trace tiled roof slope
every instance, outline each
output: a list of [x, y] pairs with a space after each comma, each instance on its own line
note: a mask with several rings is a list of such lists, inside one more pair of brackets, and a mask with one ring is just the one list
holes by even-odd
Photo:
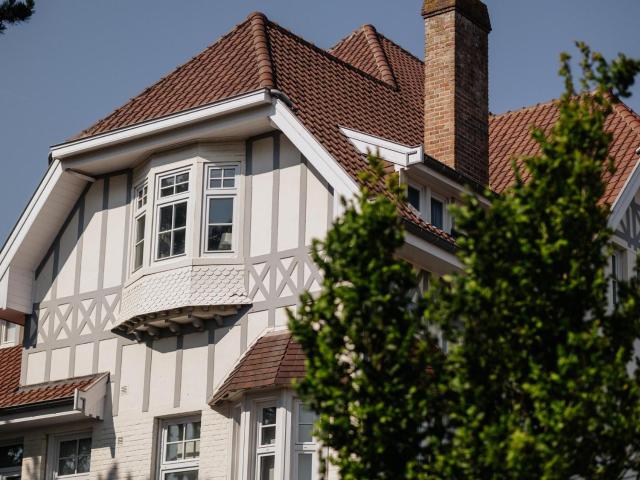
[[264, 335], [249, 349], [213, 395], [210, 404], [216, 405], [245, 390], [283, 386], [290, 386], [293, 379], [301, 378], [305, 373], [305, 357], [300, 345], [294, 341], [290, 332], [272, 332]]
[[[549, 132], [559, 115], [557, 104], [553, 101], [490, 117], [490, 187], [499, 194], [514, 182], [515, 176], [510, 164], [513, 158], [539, 154], [538, 144], [531, 138], [531, 130], [534, 126]], [[613, 111], [608, 117], [605, 126], [608, 131], [613, 133], [613, 139], [610, 150], [616, 169], [615, 175], [605, 174], [607, 186], [602, 202], [613, 204], [638, 161], [636, 150], [640, 145], [640, 117], [622, 102], [614, 103]]]
[[[79, 137], [86, 137], [133, 125], [228, 98], [262, 89], [277, 88], [291, 98], [293, 111], [305, 126], [355, 180], [368, 163], [340, 132], [338, 127], [343, 126], [408, 145], [423, 144], [424, 104], [424, 65], [420, 60], [379, 33], [370, 25], [362, 26], [328, 51], [319, 48], [270, 21], [262, 13], [253, 13], [246, 20], [205, 50], [109, 115], [81, 133]], [[514, 180], [509, 164], [512, 157], [535, 152], [535, 146], [529, 138], [529, 126], [533, 123], [544, 127], [551, 124], [556, 114], [553, 104], [543, 104], [518, 111], [490, 117], [490, 186], [499, 193]], [[608, 125], [617, 136], [612, 152], [619, 167], [618, 173], [610, 181], [606, 201], [614, 198], [626, 179], [635, 159], [630, 152], [638, 146], [636, 131], [637, 117], [621, 104]], [[408, 206], [401, 212], [407, 221], [452, 246], [454, 241], [449, 235], [420, 219]]]
[[102, 375], [94, 375], [70, 379], [57, 382], [50, 382], [28, 386], [20, 387], [20, 376], [22, 353], [22, 346], [13, 347], [0, 349], [0, 412], [12, 407], [35, 406], [44, 402], [72, 399], [76, 389], [83, 390], [92, 385], [95, 380]]
[[[336, 47], [339, 57], [317, 47], [270, 21], [259, 13], [255, 13], [215, 43], [111, 114], [82, 133], [79, 137], [86, 137], [129, 126], [263, 88], [276, 88], [284, 92], [292, 101], [295, 113], [305, 126], [355, 180], [367, 164], [365, 160], [339, 131], [340, 125], [411, 145], [422, 144], [422, 63], [367, 25]], [[453, 243], [451, 236], [420, 219], [411, 209], [405, 207], [403, 214], [409, 220], [447, 242]], [[370, 57], [368, 66], [360, 62], [363, 57]], [[342, 59], [357, 62], [355, 66]]]

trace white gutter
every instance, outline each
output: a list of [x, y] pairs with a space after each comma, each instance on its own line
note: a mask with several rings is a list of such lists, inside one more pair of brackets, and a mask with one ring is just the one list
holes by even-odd
[[51, 158], [60, 160], [67, 157], [84, 153], [97, 149], [108, 147], [121, 142], [134, 140], [146, 136], [159, 133], [176, 127], [180, 127], [255, 106], [271, 103], [271, 95], [266, 89], [254, 92], [216, 102], [212, 104], [181, 112], [102, 134], [53, 146], [50, 150]]

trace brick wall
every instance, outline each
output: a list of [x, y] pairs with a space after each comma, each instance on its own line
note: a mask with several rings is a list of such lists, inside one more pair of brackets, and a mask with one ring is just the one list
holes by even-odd
[[483, 184], [488, 183], [488, 34], [490, 27], [486, 7], [480, 1], [440, 0], [426, 0], [422, 11], [425, 18], [425, 153]]

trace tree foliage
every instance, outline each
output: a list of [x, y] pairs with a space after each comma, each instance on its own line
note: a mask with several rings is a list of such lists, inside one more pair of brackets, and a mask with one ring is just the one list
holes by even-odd
[[3, 33], [7, 25], [25, 21], [34, 13], [34, 0], [4, 0], [0, 5], [0, 34]]
[[[627, 96], [640, 64], [621, 55], [610, 63], [580, 43], [582, 78], [575, 86], [568, 55], [563, 55], [561, 72], [566, 89], [558, 103], [559, 119], [550, 132], [533, 131], [541, 154], [524, 159], [514, 185], [501, 196], [488, 195], [489, 208], [470, 195], [455, 212], [460, 256], [465, 271], [435, 281], [424, 299], [411, 299], [416, 277], [410, 266], [394, 255], [403, 245], [404, 234], [395, 203], [403, 200], [395, 175], [388, 179], [392, 196], [375, 195], [365, 186], [322, 241], [314, 243], [312, 256], [325, 275], [320, 296], [304, 295], [299, 313], [290, 319], [290, 327], [307, 355], [307, 373], [297, 389], [319, 414], [317, 437], [333, 450], [332, 458], [345, 480], [450, 479], [618, 479], [631, 470], [640, 471], [640, 374], [629, 374], [629, 365], [638, 366], [633, 354], [633, 340], [640, 337], [640, 292], [636, 280], [619, 286], [619, 303], [609, 306], [607, 269], [612, 233], [607, 226], [609, 207], [600, 202], [606, 189], [602, 176], [614, 170], [608, 154], [612, 136], [604, 131], [605, 121], [617, 97]], [[434, 325], [453, 342], [446, 356], [435, 349]], [[372, 157], [374, 176], [381, 174], [380, 161]]]

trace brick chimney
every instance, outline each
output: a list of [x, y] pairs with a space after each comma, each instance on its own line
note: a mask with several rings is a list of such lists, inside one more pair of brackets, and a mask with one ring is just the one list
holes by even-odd
[[424, 147], [427, 154], [482, 184], [488, 184], [488, 35], [491, 29], [487, 6], [479, 0], [424, 0], [422, 14], [425, 20], [425, 113]]

